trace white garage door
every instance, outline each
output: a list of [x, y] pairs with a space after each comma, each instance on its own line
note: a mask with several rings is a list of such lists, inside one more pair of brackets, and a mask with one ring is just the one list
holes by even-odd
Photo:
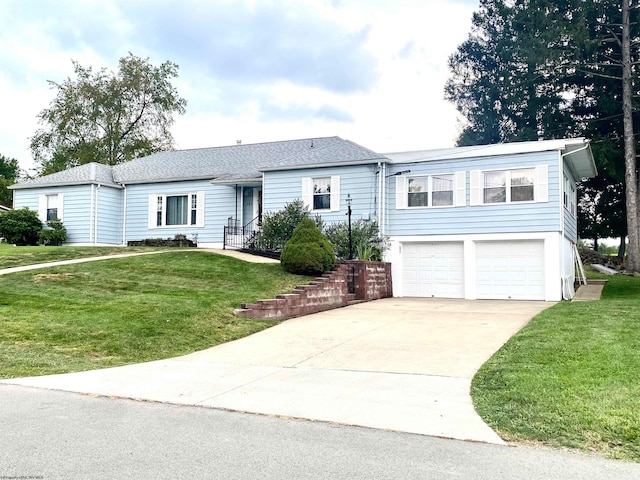
[[476, 263], [477, 299], [506, 299], [529, 300], [545, 300], [544, 249], [544, 242], [540, 241], [508, 241], [476, 242]]
[[427, 243], [403, 243], [403, 296], [415, 297], [464, 298], [464, 275], [463, 246], [462, 242], [431, 242]]

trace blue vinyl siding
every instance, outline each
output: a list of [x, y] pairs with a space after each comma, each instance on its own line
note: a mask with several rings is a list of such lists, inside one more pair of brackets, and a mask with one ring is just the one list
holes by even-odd
[[[213, 185], [207, 180], [148, 184], [136, 184], [127, 186], [126, 215], [126, 240], [140, 240], [148, 238], [172, 238], [177, 234], [184, 234], [191, 240], [197, 233], [198, 243], [221, 243], [223, 239], [223, 228], [227, 223], [228, 218], [234, 216], [235, 206], [235, 186]], [[205, 194], [205, 212], [204, 227], [188, 226], [165, 227], [148, 229], [149, 195], [178, 194], [194, 193], [202, 190]]]
[[46, 195], [63, 194], [63, 223], [67, 231], [68, 238], [66, 243], [88, 243], [91, 241], [90, 236], [90, 195], [91, 185], [80, 185], [76, 186], [53, 187], [26, 189], [19, 189], [14, 191], [14, 204], [15, 208], [21, 208], [26, 207], [38, 213], [39, 207], [39, 199], [40, 195]]
[[[573, 214], [566, 208], [564, 206], [562, 192], [560, 196], [560, 201], [562, 206], [564, 230], [564, 234], [566, 238], [575, 243], [577, 243], [578, 239], [577, 212], [577, 200], [575, 208], [577, 213]], [[564, 173], [566, 174], [570, 181], [574, 181], [572, 174], [569, 171], [565, 165], [564, 169]], [[561, 185], [564, 185], [563, 179], [561, 179]]]
[[[460, 207], [396, 209], [396, 182], [394, 176], [387, 178], [387, 225], [386, 234], [391, 235], [436, 235], [539, 232], [544, 231], [560, 231], [560, 210], [558, 206], [562, 195], [559, 190], [558, 159], [558, 152], [543, 152], [539, 153], [469, 159], [428, 161], [420, 163], [395, 164], [389, 166], [387, 176], [405, 170], [410, 170], [409, 176], [435, 174], [444, 174], [464, 171], [466, 175], [466, 206]], [[548, 189], [549, 201], [544, 203], [531, 203], [470, 206], [470, 171], [478, 170], [510, 169], [524, 167], [534, 167], [538, 165], [548, 165]]]
[[107, 187], [103, 186], [98, 188], [94, 185], [97, 202], [97, 223], [96, 242], [99, 244], [111, 244], [118, 245], [122, 244], [122, 213], [123, 191], [120, 189]]
[[50, 188], [45, 189], [24, 189], [14, 190], [13, 197], [13, 208], [15, 209], [28, 208], [38, 213], [39, 203], [39, 195], [48, 193], [55, 194], [60, 193], [60, 189]]
[[375, 221], [377, 213], [377, 164], [367, 165], [317, 168], [271, 172], [265, 172], [263, 180], [264, 205], [262, 210], [266, 213], [280, 211], [286, 204], [298, 199], [302, 199], [302, 178], [310, 178], [340, 176], [340, 211], [332, 212], [324, 211], [318, 213], [326, 223], [343, 222], [347, 220], [346, 215], [347, 210], [346, 199], [349, 193], [352, 199], [352, 221], [368, 217]]

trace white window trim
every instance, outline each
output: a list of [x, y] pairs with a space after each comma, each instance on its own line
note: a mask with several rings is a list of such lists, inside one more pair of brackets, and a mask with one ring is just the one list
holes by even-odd
[[[302, 194], [301, 196], [304, 206], [308, 208], [311, 213], [317, 213], [340, 212], [340, 176], [321, 176], [319, 175], [314, 177], [306, 177], [302, 178]], [[313, 201], [314, 197], [313, 190], [313, 184], [314, 178], [330, 178], [330, 183], [331, 187], [330, 192], [330, 209], [313, 209]]]
[[57, 195], [57, 217], [62, 223], [64, 220], [64, 193], [60, 193], [56, 194], [43, 194], [39, 195], [38, 202], [38, 216], [42, 223], [47, 224], [47, 209], [48, 205], [47, 201], [47, 197]]
[[[418, 209], [439, 209], [466, 206], [466, 172], [461, 171], [459, 172], [435, 173], [434, 174], [414, 175], [400, 176], [396, 177], [396, 209], [407, 209], [411, 210]], [[452, 205], [448, 205], [436, 206], [432, 205], [432, 178], [436, 176], [444, 176], [449, 175], [453, 176], [453, 186], [452, 190], [453, 196], [453, 201]], [[408, 206], [408, 183], [410, 178], [423, 178], [428, 177], [428, 206]]]
[[[188, 192], [161, 194], [150, 194], [148, 206], [148, 229], [164, 229], [187, 228], [199, 228], [204, 227], [205, 199], [205, 191], [198, 191], [196, 192]], [[187, 196], [187, 219], [190, 223], [179, 225], [165, 225], [166, 219], [166, 215], [167, 197], [173, 197], [175, 196]], [[196, 196], [196, 224], [191, 224], [192, 203], [191, 203], [193, 194]], [[158, 198], [162, 198], [162, 225], [157, 225]]]
[[[471, 194], [470, 203], [473, 206], [519, 205], [522, 204], [545, 203], [549, 201], [548, 194], [548, 165], [539, 165], [537, 166], [523, 166], [497, 169], [479, 170], [470, 171], [470, 190]], [[529, 201], [511, 201], [510, 197], [511, 179], [511, 172], [526, 169], [534, 169], [534, 178], [533, 187], [534, 193], [533, 200]], [[484, 203], [484, 172], [506, 172], [506, 177], [507, 201], [494, 203]]]
[[576, 184], [565, 172], [563, 175], [563, 205], [567, 212], [576, 217], [577, 211], [577, 191]]

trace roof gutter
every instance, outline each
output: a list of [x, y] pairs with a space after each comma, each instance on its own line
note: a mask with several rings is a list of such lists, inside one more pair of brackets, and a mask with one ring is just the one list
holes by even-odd
[[114, 188], [123, 189], [122, 185], [117, 183], [109, 183], [107, 184], [93, 180], [88, 181], [80, 181], [68, 182], [60, 183], [62, 182], [46, 183], [37, 184], [21, 183], [17, 183], [12, 185], [6, 188], [13, 190], [37, 188], [63, 187], [67, 186], [84, 185], [99, 185]]
[[249, 179], [231, 179], [227, 180], [221, 179], [222, 180], [213, 179], [208, 182], [215, 185], [224, 185], [228, 186], [243, 185], [262, 184], [262, 177], [256, 177]]
[[122, 180], [122, 182], [118, 182], [120, 189], [123, 184], [131, 185], [138, 184], [151, 184], [162, 183], [181, 182], [185, 181], [208, 180], [214, 180], [216, 177], [213, 175], [205, 175], [207, 176], [191, 177], [176, 177], [157, 179], [146, 179], [126, 180]]
[[267, 167], [259, 168], [258, 171], [262, 172], [288, 170], [296, 170], [314, 168], [336, 167], [343, 166], [368, 165], [374, 163], [391, 163], [391, 159], [384, 157], [379, 157], [370, 159], [344, 162], [318, 163], [313, 164], [295, 165], [283, 165], [271, 167]]
[[[567, 157], [581, 152], [586, 151], [590, 148], [590, 140], [584, 140], [585, 144], [581, 147], [577, 149], [563, 153], [561, 153], [561, 159], [563, 160]], [[594, 177], [598, 174], [594, 159], [592, 153], [587, 153], [588, 160]], [[575, 178], [579, 179], [588, 175], [582, 175], [576, 171], [576, 167], [572, 162], [568, 162], [567, 164]]]
[[563, 159], [566, 156], [574, 154], [580, 152], [589, 148], [590, 144], [588, 140], [587, 139], [584, 146], [578, 149], [572, 151], [568, 151], [565, 153], [560, 155]]

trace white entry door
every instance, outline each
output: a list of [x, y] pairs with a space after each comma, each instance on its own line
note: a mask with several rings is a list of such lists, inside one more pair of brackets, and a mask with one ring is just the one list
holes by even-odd
[[476, 243], [476, 277], [477, 299], [484, 299], [545, 300], [544, 244], [543, 240], [524, 240], [522, 241], [489, 241]]
[[462, 242], [422, 242], [420, 243], [404, 243], [402, 248], [403, 262], [403, 296], [414, 297], [464, 298], [464, 250]]

